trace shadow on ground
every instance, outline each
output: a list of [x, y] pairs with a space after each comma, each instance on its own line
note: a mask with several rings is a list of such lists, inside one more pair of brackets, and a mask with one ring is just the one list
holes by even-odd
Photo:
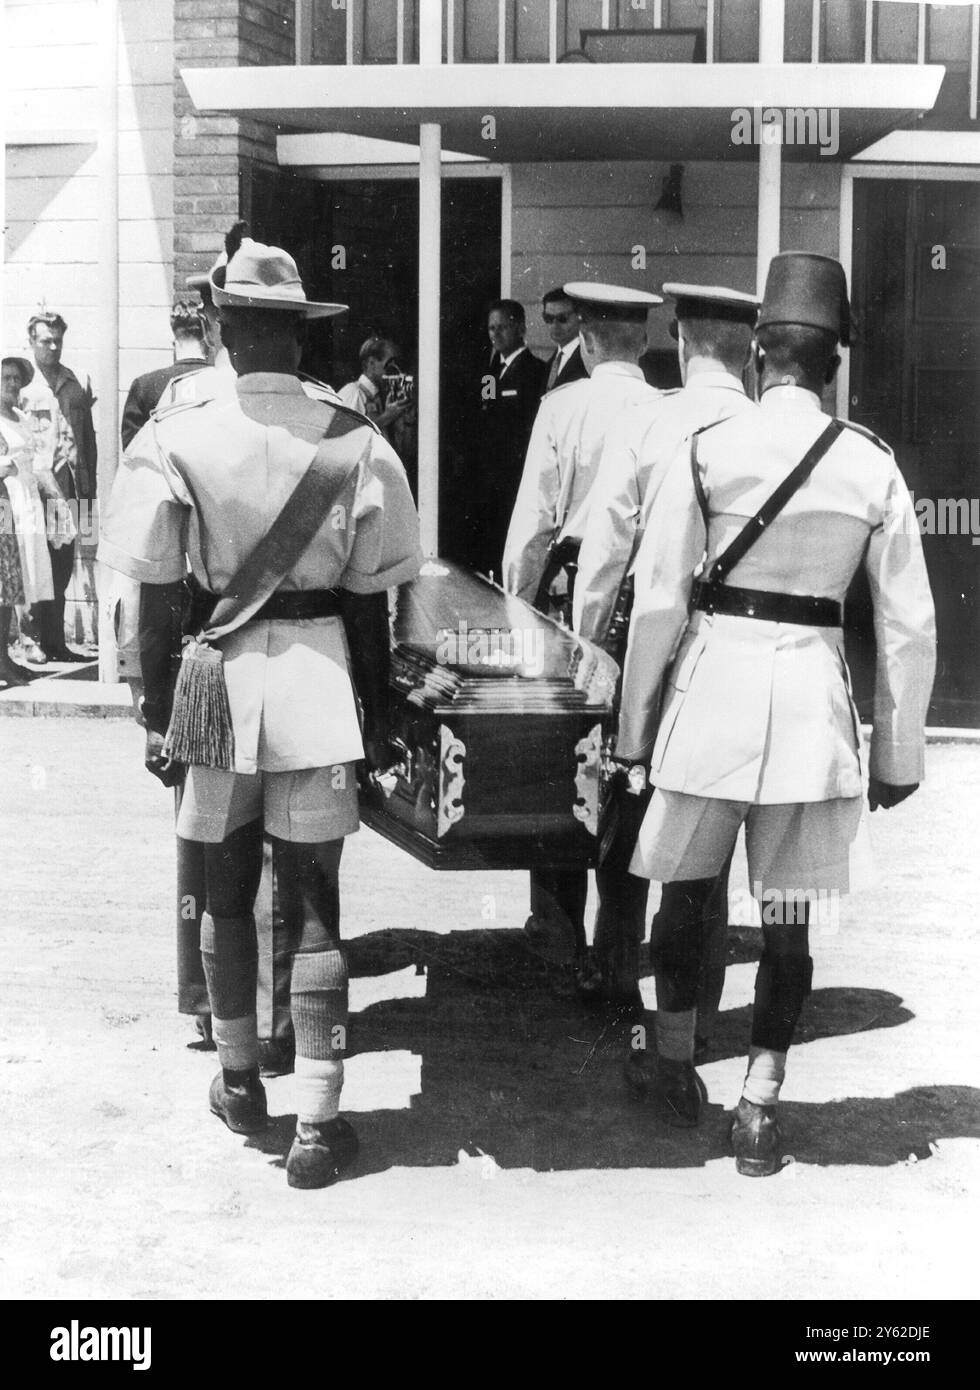
[[[651, 1102], [636, 1101], [622, 1077], [633, 1026], [643, 1024], [652, 1038], [652, 1014], [610, 1013], [584, 1006], [569, 989], [570, 977], [528, 954], [522, 931], [437, 933], [394, 929], [359, 938], [348, 944], [352, 977], [378, 976], [412, 967], [426, 974], [425, 997], [388, 999], [352, 1016], [349, 1041], [351, 1056], [396, 1049], [421, 1054], [421, 1090], [405, 1110], [378, 1110], [352, 1116], [363, 1147], [351, 1177], [396, 1168], [455, 1165], [461, 1153], [490, 1155], [499, 1167], [543, 1171], [612, 1168], [691, 1168], [727, 1154], [728, 1113], [734, 1094], [709, 1101], [697, 1130], [676, 1131], [663, 1124]], [[887, 1165], [930, 1156], [930, 1143], [949, 1137], [980, 1136], [980, 1091], [969, 1087], [919, 1087], [892, 1098], [855, 1098], [818, 1106], [787, 1102], [781, 1110], [787, 1153], [813, 1164]], [[914, 1017], [897, 996], [882, 990], [833, 988], [813, 991], [799, 1027], [795, 1043], [901, 1025]], [[751, 1011], [747, 1006], [721, 1015], [708, 1061], [747, 1054]], [[283, 1163], [293, 1135], [295, 1116], [281, 1116], [253, 1145]], [[736, 936], [730, 956], [742, 960], [753, 958], [752, 940]]]

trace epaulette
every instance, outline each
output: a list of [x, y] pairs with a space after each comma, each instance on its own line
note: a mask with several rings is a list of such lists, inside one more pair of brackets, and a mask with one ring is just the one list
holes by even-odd
[[169, 382], [155, 409], [151, 413], [153, 418], [162, 419], [184, 410], [204, 405], [215, 399], [214, 393], [202, 393], [196, 389], [197, 384], [196, 379], [207, 368], [198, 368], [174, 378]]
[[869, 429], [854, 422], [847, 420], [840, 419], [839, 423], [849, 429], [853, 430], [867, 439], [891, 457], [893, 455], [893, 451], [888, 445]]
[[338, 394], [332, 387], [307, 373], [299, 372], [298, 376], [307, 395], [312, 399], [333, 405], [343, 405]]
[[345, 429], [331, 429], [334, 435], [345, 433], [361, 425], [367, 425], [379, 436], [384, 437], [382, 430], [368, 417], [355, 409], [340, 402], [326, 401], [321, 403], [328, 405], [334, 412], [348, 417], [350, 422]]
[[728, 422], [731, 417], [724, 417], [710, 422], [692, 431], [690, 437], [692, 440], [696, 440], [699, 436], [718, 425]]

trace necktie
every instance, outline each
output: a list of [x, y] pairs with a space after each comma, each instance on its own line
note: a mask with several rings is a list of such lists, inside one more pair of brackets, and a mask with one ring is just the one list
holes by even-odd
[[552, 360], [547, 381], [546, 390], [551, 390], [555, 385], [559, 372], [559, 367], [561, 356], [561, 349], [558, 349], [555, 353]]

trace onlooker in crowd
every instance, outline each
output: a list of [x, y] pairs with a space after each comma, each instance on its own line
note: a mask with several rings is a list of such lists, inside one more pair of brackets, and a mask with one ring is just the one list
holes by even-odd
[[525, 457], [538, 406], [546, 386], [547, 365], [529, 351], [525, 343], [526, 321], [522, 304], [505, 298], [491, 305], [488, 314], [488, 333], [492, 349], [489, 363], [480, 381], [481, 424], [474, 450], [476, 467], [464, 481], [459, 504], [464, 564], [500, 579], [507, 530], [523, 472]]
[[582, 358], [579, 336], [579, 317], [573, 303], [560, 286], [545, 294], [542, 300], [542, 315], [552, 341], [556, 345], [554, 353], [548, 363], [547, 390], [586, 377], [588, 373]]
[[28, 671], [11, 660], [8, 650], [8, 643], [13, 607], [24, 602], [25, 594], [17, 534], [15, 528], [10, 496], [7, 485], [18, 473], [17, 465], [10, 456], [3, 419], [13, 407], [7, 396], [13, 392], [12, 382], [17, 370], [8, 367], [5, 359], [2, 375], [2, 402], [0, 406], [0, 680], [8, 687], [26, 685], [31, 677]]
[[34, 376], [34, 368], [26, 358], [11, 354], [3, 357], [0, 393], [0, 452], [11, 471], [7, 477], [7, 494], [13, 527], [16, 532], [25, 599], [19, 605], [22, 655], [29, 661], [43, 665], [47, 657], [24, 630], [28, 609], [40, 602], [51, 601], [54, 594], [48, 542], [56, 548], [69, 543], [75, 533], [68, 509], [51, 470], [53, 459], [51, 448], [39, 454], [37, 445], [44, 437], [34, 437], [29, 419], [16, 407], [21, 393]]
[[396, 358], [395, 348], [390, 340], [374, 336], [367, 339], [360, 348], [359, 355], [361, 372], [357, 380], [346, 384], [337, 392], [343, 403], [367, 416], [383, 431], [407, 412], [411, 405], [411, 401], [403, 400], [387, 405], [382, 398], [381, 387], [386, 371]]
[[121, 423], [121, 435], [123, 447], [127, 447], [158, 404], [164, 389], [174, 378], [206, 366], [208, 362], [208, 333], [207, 322], [203, 311], [190, 304], [178, 301], [172, 308], [170, 323], [174, 346], [174, 362], [170, 365], [156, 369], [135, 378], [129, 389]]
[[[44, 437], [54, 424], [54, 476], [64, 496], [87, 510], [97, 493], [97, 448], [92, 416], [94, 398], [89, 380], [84, 387], [72, 371], [60, 362], [67, 324], [59, 313], [45, 312], [32, 316], [28, 324], [29, 340], [38, 372], [22, 392], [21, 407], [30, 418], [32, 430]], [[65, 596], [74, 567], [75, 541], [64, 546], [50, 547], [54, 598], [36, 605], [32, 618], [33, 634], [48, 660], [77, 662], [89, 659], [67, 647], [65, 636]]]

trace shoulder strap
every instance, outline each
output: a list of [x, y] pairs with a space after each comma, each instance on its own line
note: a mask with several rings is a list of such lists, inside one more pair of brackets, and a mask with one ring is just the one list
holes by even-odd
[[354, 462], [340, 465], [330, 456], [329, 441], [363, 424], [360, 416], [341, 407], [336, 410], [310, 464], [273, 524], [236, 573], [213, 611], [207, 628], [201, 635], [202, 641], [211, 642], [241, 627], [275, 591], [316, 534], [334, 503], [369, 451], [369, 444]]
[[885, 442], [872, 431], [866, 427], [851, 421], [841, 421], [840, 423], [847, 429], [855, 432], [867, 439], [888, 455], [893, 457], [893, 451]]
[[721, 583], [759, 538], [765, 530], [803, 484], [844, 429], [842, 421], [833, 419], [812, 445], [803, 458], [779, 485], [762, 506], [720, 556], [716, 558], [706, 577], [707, 583]]
[[690, 464], [693, 484], [699, 507], [701, 512], [706, 534], [708, 526], [709, 516], [707, 500], [699, 472], [698, 448], [699, 436], [707, 429], [711, 428], [710, 424], [695, 431], [691, 437]]

